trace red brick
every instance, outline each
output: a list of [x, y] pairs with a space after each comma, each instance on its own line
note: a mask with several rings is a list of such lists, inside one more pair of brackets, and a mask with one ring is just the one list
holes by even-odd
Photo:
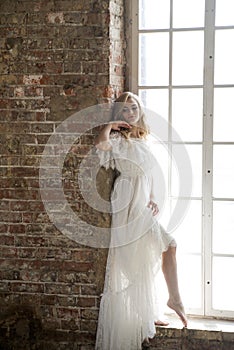
[[58, 304], [58, 305], [63, 306], [75, 306], [73, 307], [77, 306], [77, 299], [76, 297], [71, 295], [67, 296], [58, 295], [56, 298], [57, 298]]
[[43, 77], [42, 75], [25, 75], [23, 78], [23, 83], [26, 85], [40, 85], [41, 81]]
[[56, 308], [56, 313], [58, 318], [67, 319], [72, 319], [80, 317], [80, 310], [78, 308], [58, 307], [60, 308]]
[[[23, 224], [33, 223], [34, 221], [34, 214], [29, 212], [23, 212], [22, 215], [22, 220]], [[28, 225], [27, 226], [28, 228]]]
[[29, 203], [26, 201], [11, 201], [10, 204], [10, 210], [13, 211], [27, 211], [29, 208]]
[[38, 175], [38, 170], [30, 167], [27, 168], [23, 167], [13, 167], [12, 170], [12, 174], [16, 177], [23, 177], [21, 176], [30, 177], [37, 177]]
[[9, 292], [10, 288], [10, 286], [8, 282], [0, 281], [0, 291], [1, 293], [5, 292]]
[[0, 254], [1, 257], [4, 258], [12, 258], [17, 257], [17, 250], [16, 248], [8, 247], [1, 247]]
[[7, 200], [4, 201], [4, 200], [0, 202], [0, 211], [9, 211], [10, 206], [10, 202]]
[[55, 305], [57, 301], [57, 296], [55, 295], [49, 295], [43, 294], [40, 299], [42, 304], [45, 305]]
[[81, 294], [84, 295], [97, 295], [98, 293], [96, 285], [82, 285], [81, 288]]
[[36, 257], [37, 252], [37, 248], [23, 248], [25, 247], [21, 248], [22, 247], [18, 248], [17, 253], [18, 251], [18, 257], [21, 258], [28, 258], [32, 259]]
[[28, 236], [17, 236], [15, 239], [15, 245], [18, 246], [22, 247], [39, 246], [43, 246], [45, 242], [45, 238], [44, 237], [40, 237], [30, 236], [26, 235]]
[[92, 262], [94, 257], [94, 253], [93, 250], [78, 250], [76, 251], [72, 251], [72, 260], [78, 261], [91, 262]]
[[79, 319], [72, 319], [66, 320], [62, 319], [61, 322], [61, 328], [65, 330], [74, 331], [76, 331], [80, 329], [80, 323]]
[[28, 269], [20, 271], [20, 277], [19, 279], [26, 282], [45, 282], [41, 279], [41, 275], [40, 271], [29, 270]]
[[6, 233], [8, 230], [8, 226], [5, 224], [1, 223], [0, 226], [0, 231], [1, 235], [2, 233]]
[[68, 284], [50, 283], [46, 283], [45, 286], [45, 292], [46, 294], [50, 294], [71, 295], [72, 293], [72, 291], [71, 286], [67, 285]]
[[25, 232], [25, 225], [23, 224], [15, 224], [13, 225], [9, 225], [8, 228], [9, 233], [18, 234], [26, 233]]
[[69, 261], [64, 261], [63, 264], [63, 270], [66, 271], [84, 272], [87, 272], [92, 269], [92, 264], [90, 263], [81, 262]]
[[44, 291], [44, 284], [40, 283], [32, 283], [16, 282], [12, 282], [10, 286], [13, 293], [14, 292], [21, 292], [38, 293], [43, 293]]
[[0, 199], [26, 199], [30, 200], [34, 199], [40, 199], [40, 195], [38, 190], [33, 190], [27, 191], [23, 189], [9, 189], [1, 190], [0, 188]]
[[95, 307], [96, 305], [96, 298], [92, 297], [79, 297], [77, 301], [77, 305], [80, 307]]
[[81, 320], [81, 330], [83, 331], [87, 331], [91, 334], [95, 334], [96, 333], [97, 323], [96, 321], [92, 320]]
[[98, 310], [89, 309], [85, 308], [87, 309], [81, 309], [81, 318], [84, 319], [88, 319], [97, 320], [98, 318]]
[[12, 212], [13, 213], [7, 212], [8, 213], [4, 212], [0, 212], [0, 222], [16, 223], [21, 222], [22, 222], [22, 215], [20, 213]]

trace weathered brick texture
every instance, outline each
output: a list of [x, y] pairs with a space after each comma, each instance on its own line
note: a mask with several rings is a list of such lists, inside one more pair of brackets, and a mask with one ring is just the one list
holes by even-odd
[[[81, 245], [64, 236], [53, 224], [48, 216], [41, 199], [39, 188], [39, 170], [42, 153], [49, 138], [59, 124], [75, 112], [100, 103], [108, 102], [119, 94], [124, 88], [125, 44], [123, 0], [0, 0], [0, 48], [1, 52], [0, 67], [0, 202], [0, 326], [0, 349], [92, 349], [94, 343], [98, 312], [99, 296], [102, 290], [106, 255], [106, 250], [96, 249]], [[92, 145], [95, 131], [90, 129], [79, 141], [77, 151], [68, 153], [63, 166], [64, 190], [72, 208], [84, 218], [101, 226], [108, 227], [110, 222], [108, 215], [101, 215], [87, 205], [80, 194], [76, 179], [80, 163]], [[99, 175], [101, 179], [105, 176], [104, 187], [100, 181], [99, 186], [103, 196], [107, 198], [112, 174], [101, 171]], [[88, 182], [89, 176], [86, 172], [85, 176]], [[53, 183], [49, 184], [53, 192]]]
[[[234, 348], [234, 337], [233, 333], [217, 331], [196, 330], [183, 328], [184, 329], [177, 329], [163, 328], [157, 327], [157, 335], [151, 340], [151, 344], [150, 348], [152, 350], [230, 350]], [[143, 344], [142, 350], [150, 349], [148, 348], [147, 344]]]

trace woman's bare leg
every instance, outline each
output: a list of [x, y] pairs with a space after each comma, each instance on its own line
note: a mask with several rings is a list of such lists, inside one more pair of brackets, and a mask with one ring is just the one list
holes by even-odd
[[179, 291], [178, 282], [177, 270], [176, 251], [176, 247], [170, 246], [167, 251], [163, 252], [162, 257], [162, 270], [164, 275], [168, 290], [169, 295], [169, 299], [167, 303], [168, 307], [169, 307], [175, 311], [180, 318], [185, 327], [187, 327], [187, 319], [181, 299]]

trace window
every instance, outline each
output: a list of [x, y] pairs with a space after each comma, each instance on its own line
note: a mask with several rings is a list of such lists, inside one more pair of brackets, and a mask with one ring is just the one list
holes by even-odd
[[[130, 58], [129, 71], [129, 88], [139, 95], [147, 108], [161, 114], [168, 122], [168, 142], [174, 150], [182, 145], [174, 140], [173, 128], [177, 131], [183, 141], [191, 160], [194, 182], [190, 205], [186, 216], [181, 225], [174, 232], [178, 245], [178, 265], [182, 297], [189, 313], [204, 316], [234, 317], [234, 283], [233, 279], [234, 263], [234, 92], [234, 0], [130, 0], [130, 9], [129, 54]], [[171, 163], [168, 161], [168, 195], [171, 209], [177, 201], [188, 201], [188, 198], [179, 198], [175, 190], [176, 179]]]

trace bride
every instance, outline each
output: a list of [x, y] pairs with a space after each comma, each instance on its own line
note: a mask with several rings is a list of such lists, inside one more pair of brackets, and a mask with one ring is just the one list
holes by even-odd
[[116, 168], [120, 174], [114, 183], [111, 195], [112, 220], [111, 227], [111, 238], [107, 262], [104, 289], [101, 299], [95, 350], [136, 350], [142, 348], [142, 342], [155, 336], [155, 325], [168, 325], [160, 320], [158, 304], [156, 277], [158, 270], [162, 267], [169, 294], [167, 305], [176, 312], [185, 327], [187, 326], [187, 320], [181, 299], [178, 286], [176, 256], [176, 243], [174, 239], [158, 222], [156, 216], [158, 212], [157, 201], [157, 186], [155, 158], [150, 149], [148, 137], [149, 131], [145, 121], [145, 116], [138, 97], [130, 92], [125, 92], [115, 101], [110, 122], [105, 125], [96, 139], [95, 143], [101, 166]]

